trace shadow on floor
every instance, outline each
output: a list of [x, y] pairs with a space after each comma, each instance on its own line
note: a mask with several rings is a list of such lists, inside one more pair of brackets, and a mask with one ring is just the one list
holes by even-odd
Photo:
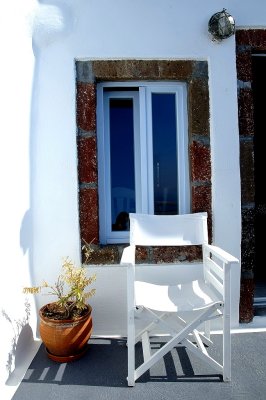
[[[62, 384], [119, 387], [127, 386], [127, 352], [126, 341], [122, 339], [91, 339], [86, 353], [81, 359], [68, 363], [57, 363], [47, 357], [46, 350], [42, 344], [35, 358], [29, 368], [24, 378], [23, 382], [36, 383], [49, 383]], [[215, 381], [222, 381], [221, 375], [215, 373], [210, 369], [211, 373], [206, 370], [207, 375], [203, 374], [195, 374], [187, 350], [183, 347], [177, 347], [166, 355], [163, 360], [158, 362], [151, 370], [138, 379], [138, 382], [156, 382], [198, 381], [206, 382]], [[136, 346], [136, 360], [137, 366], [142, 360], [142, 350], [140, 344]], [[158, 340], [154, 339], [152, 347], [158, 349], [163, 344], [163, 340]]]
[[[49, 359], [42, 344], [12, 400], [26, 400], [38, 398], [38, 400], [82, 400], [86, 398], [93, 400], [136, 400], [177, 400], [181, 399], [192, 400], [225, 400], [238, 399], [245, 400], [265, 400], [266, 386], [266, 365], [265, 361], [266, 347], [266, 333], [241, 333], [232, 335], [232, 381], [228, 383], [223, 382], [221, 375], [193, 355], [183, 347], [177, 347], [170, 352], [138, 380], [134, 388], [128, 388], [126, 379], [127, 371], [127, 352], [126, 341], [122, 339], [106, 339], [94, 338], [90, 340], [87, 353], [79, 360], [68, 363], [58, 363]], [[214, 335], [213, 340], [215, 344], [213, 355], [221, 357], [221, 335]], [[154, 338], [152, 347], [157, 348], [161, 346], [163, 342], [162, 338]], [[136, 345], [137, 364], [142, 358], [141, 346]]]

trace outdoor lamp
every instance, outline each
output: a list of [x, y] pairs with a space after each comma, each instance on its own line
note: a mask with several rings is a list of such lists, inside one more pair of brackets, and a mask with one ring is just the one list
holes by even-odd
[[210, 19], [208, 25], [208, 30], [211, 35], [212, 35], [214, 40], [220, 41], [224, 39], [228, 38], [234, 34], [235, 32], [235, 23], [234, 18], [225, 10], [227, 9], [223, 9], [223, 10], [214, 14]]

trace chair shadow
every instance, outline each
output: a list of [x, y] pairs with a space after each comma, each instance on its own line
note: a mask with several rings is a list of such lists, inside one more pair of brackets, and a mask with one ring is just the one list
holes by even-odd
[[[23, 382], [36, 383], [42, 383], [65, 385], [81, 385], [111, 387], [127, 387], [127, 348], [125, 339], [113, 339], [91, 338], [89, 342], [88, 349], [84, 356], [78, 360], [67, 363], [58, 363], [48, 358], [44, 345], [42, 344], [24, 377]], [[170, 352], [151, 369], [142, 375], [135, 383], [158, 382], [207, 382], [222, 381], [221, 375], [217, 374], [204, 373], [199, 375], [195, 373], [185, 347], [177, 347]], [[142, 349], [140, 344], [136, 344], [136, 366], [142, 362]], [[163, 341], [157, 340], [154, 345], [158, 347], [163, 345]]]
[[[189, 355], [185, 346], [177, 346], [172, 351], [167, 353], [157, 364], [139, 378], [137, 382], [223, 382], [222, 374], [212, 374], [213, 370], [207, 366], [190, 353]], [[139, 343], [136, 347], [136, 362], [139, 366], [143, 361], [141, 345]], [[151, 348], [156, 347], [157, 350], [163, 346], [166, 342], [154, 340], [151, 343]], [[202, 371], [201, 375], [194, 370], [196, 370]]]

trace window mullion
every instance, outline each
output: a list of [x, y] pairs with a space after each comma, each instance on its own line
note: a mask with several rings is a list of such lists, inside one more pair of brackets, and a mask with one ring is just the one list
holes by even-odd
[[148, 183], [148, 173], [149, 169], [147, 163], [148, 165], [148, 146], [147, 139], [148, 141], [147, 126], [147, 116], [146, 93], [146, 87], [139, 87], [139, 130], [138, 134], [139, 138], [138, 142], [139, 144], [139, 148], [136, 152], [140, 166], [140, 170], [139, 179], [136, 183], [136, 189], [137, 197], [136, 208], [137, 212], [147, 213], [149, 212], [148, 201], [149, 186]]
[[[106, 112], [108, 115], [108, 108], [107, 104], [106, 99], [104, 99], [102, 87], [100, 86], [97, 93], [97, 115], [102, 117], [97, 119], [98, 133], [97, 137], [98, 159], [99, 160], [98, 165], [99, 182], [102, 182], [98, 187], [100, 204], [99, 202], [100, 215], [99, 216], [101, 221], [99, 233], [101, 243], [106, 243], [107, 226], [106, 222], [108, 218], [105, 218], [107, 210], [107, 205], [106, 186], [107, 188], [106, 179], [106, 172], [108, 169], [108, 162], [106, 157], [104, 157], [105, 153], [109, 154], [109, 143], [105, 133], [106, 131], [106, 122], [108, 119]], [[103, 134], [99, 134], [100, 131]]]
[[111, 163], [110, 158], [110, 97], [105, 95], [104, 102], [105, 117], [104, 120], [104, 146], [105, 150], [104, 157], [105, 171], [106, 169], [105, 176], [105, 183], [104, 181], [105, 189], [105, 195], [104, 199], [105, 203], [105, 212], [104, 216], [105, 226], [105, 234], [107, 239], [110, 235], [111, 231], [111, 210], [110, 206], [111, 198], [111, 179], [110, 172], [111, 168], [110, 167]]
[[147, 212], [150, 214], [154, 214], [154, 192], [153, 161], [153, 144], [152, 121], [152, 105], [151, 96], [152, 92], [151, 88], [147, 87], [146, 90], [146, 97], [145, 95], [146, 103], [146, 119], [147, 117], [146, 124], [146, 154], [147, 154], [146, 158], [147, 180], [147, 199], [148, 205], [147, 203], [148, 208]]
[[179, 213], [182, 214], [190, 212], [189, 202], [190, 194], [189, 196], [188, 177], [188, 172], [189, 170], [187, 153], [188, 149], [188, 135], [183, 133], [187, 131], [187, 127], [185, 115], [187, 114], [185, 92], [184, 88], [180, 88], [176, 94], [176, 98], [177, 138], [178, 164], [178, 185], [179, 207]]

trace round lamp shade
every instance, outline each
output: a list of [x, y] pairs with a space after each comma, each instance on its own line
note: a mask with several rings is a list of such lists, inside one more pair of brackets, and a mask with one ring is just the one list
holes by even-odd
[[231, 36], [235, 33], [235, 22], [233, 17], [224, 9], [223, 10], [214, 14], [210, 19], [208, 25], [208, 30], [214, 39], [220, 41], [227, 38]]

